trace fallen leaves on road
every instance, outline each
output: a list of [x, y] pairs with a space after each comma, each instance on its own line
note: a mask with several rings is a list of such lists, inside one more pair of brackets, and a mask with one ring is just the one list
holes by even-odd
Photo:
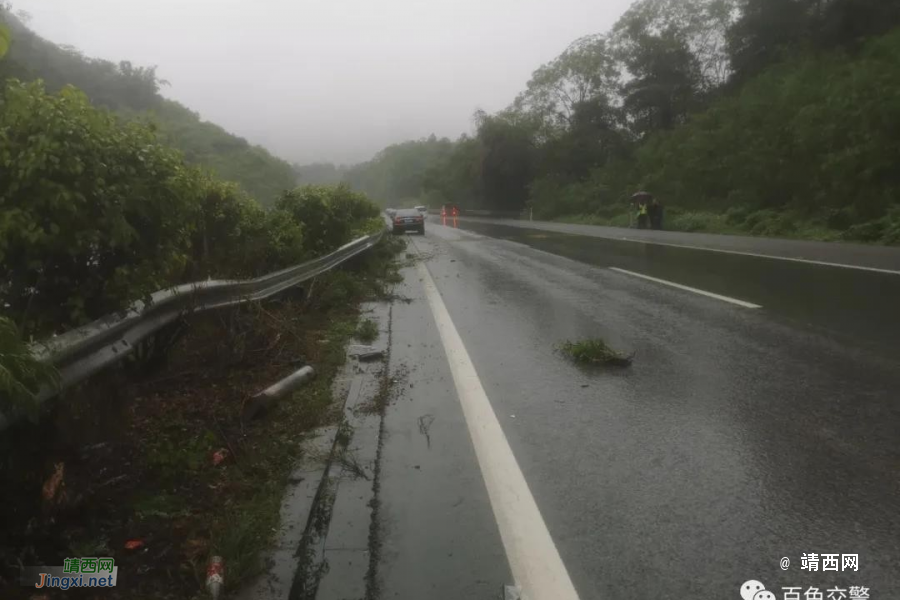
[[564, 342], [559, 348], [561, 351], [577, 363], [586, 364], [620, 366], [631, 366], [635, 354], [626, 355], [611, 349], [602, 339], [589, 339], [575, 342], [569, 341]]

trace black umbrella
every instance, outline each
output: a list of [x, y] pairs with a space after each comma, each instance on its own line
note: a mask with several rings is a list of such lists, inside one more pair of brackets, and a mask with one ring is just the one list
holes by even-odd
[[634, 200], [646, 198], [648, 199], [652, 199], [653, 195], [648, 192], [642, 191], [640, 191], [632, 195], [631, 199]]

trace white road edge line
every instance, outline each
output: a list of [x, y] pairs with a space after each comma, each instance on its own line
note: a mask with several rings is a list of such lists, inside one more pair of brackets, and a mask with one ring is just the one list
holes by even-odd
[[765, 254], [741, 251], [712, 248], [706, 247], [645, 240], [623, 237], [620, 241], [649, 244], [669, 247], [712, 252], [759, 258], [769, 259], [822, 266], [851, 269], [885, 274], [900, 275], [900, 271], [880, 268], [808, 259]]
[[741, 300], [721, 295], [680, 284], [631, 271], [615, 267], [610, 267], [608, 269], [621, 273], [640, 278], [701, 295], [737, 305], [745, 308], [756, 309], [762, 308], [763, 306]]
[[578, 595], [505, 436], [471, 360], [427, 267], [420, 261], [418, 267], [426, 295], [444, 347], [465, 418], [501, 537], [515, 582], [522, 589], [523, 597], [532, 600], [579, 600]]
[[[816, 260], [742, 251], [713, 248], [708, 247], [649, 240], [637, 238], [619, 237], [612, 235], [599, 235], [588, 233], [575, 233], [556, 228], [548, 228], [529, 226], [509, 225], [525, 229], [543, 231], [603, 239], [661, 246], [744, 256], [831, 267], [851, 269], [893, 275], [900, 275], [900, 270], [896, 270]], [[489, 218], [486, 222], [490, 222]]]

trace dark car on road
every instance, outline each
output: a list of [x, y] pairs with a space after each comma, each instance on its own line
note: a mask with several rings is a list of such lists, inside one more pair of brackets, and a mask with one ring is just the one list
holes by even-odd
[[407, 231], [415, 231], [424, 235], [424, 216], [417, 209], [398, 209], [394, 215], [392, 221], [392, 230], [394, 234], [401, 234]]

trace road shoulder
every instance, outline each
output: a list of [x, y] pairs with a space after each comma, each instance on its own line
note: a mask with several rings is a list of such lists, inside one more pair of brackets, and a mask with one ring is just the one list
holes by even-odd
[[401, 299], [394, 304], [391, 335], [390, 377], [393, 389], [385, 409], [378, 477], [377, 519], [372, 542], [374, 564], [371, 597], [448, 599], [499, 597], [504, 585], [512, 583], [509, 567], [442, 344], [415, 267], [403, 268], [404, 281], [394, 292]]

